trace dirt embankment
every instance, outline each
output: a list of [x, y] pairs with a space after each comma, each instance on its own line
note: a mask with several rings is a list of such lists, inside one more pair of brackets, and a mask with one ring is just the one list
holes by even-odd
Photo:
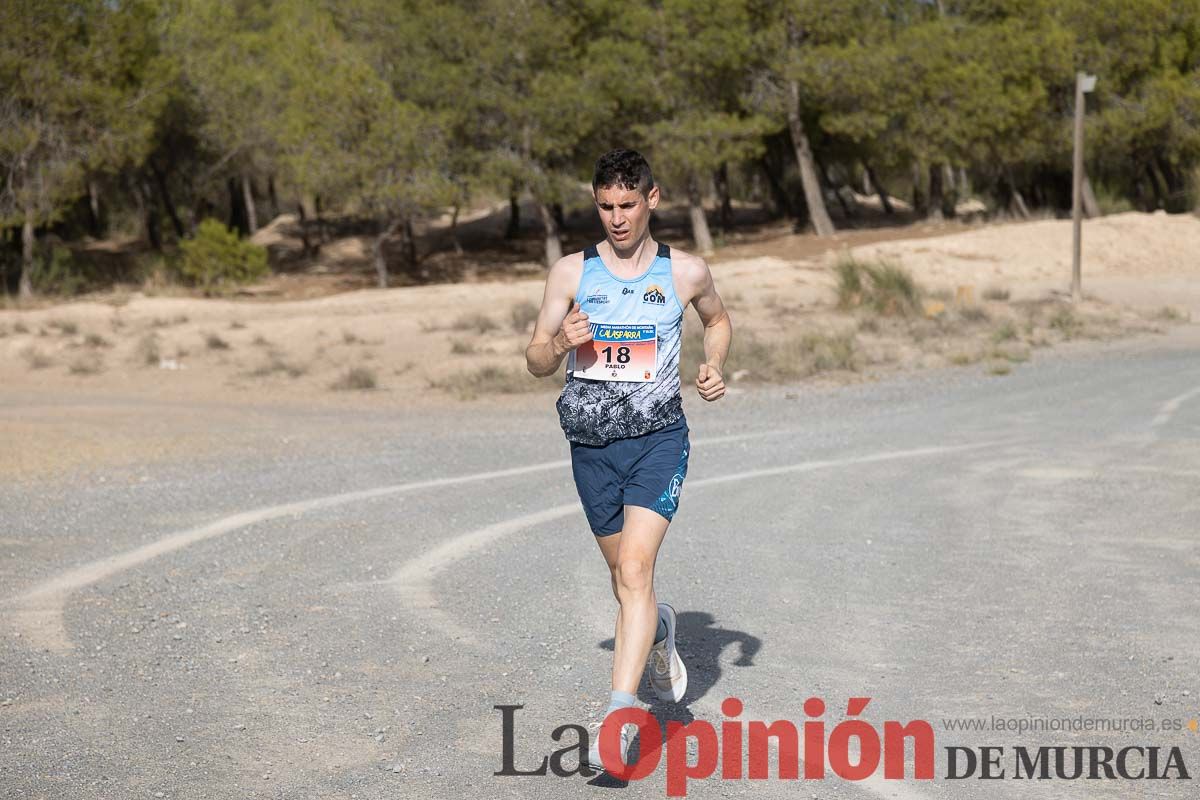
[[[782, 235], [758, 245], [744, 244], [713, 260], [714, 276], [735, 322], [735, 349], [726, 374], [734, 388], [762, 381], [792, 381], [819, 373], [837, 380], [863, 380], [895, 369], [979, 364], [993, 374], [1003, 374], [1045, 346], [1069, 339], [1113, 337], [1175, 324], [1200, 311], [1200, 220], [1190, 216], [1124, 214], [1085, 223], [1084, 290], [1101, 298], [1072, 307], [1064, 301], [1070, 274], [1070, 223], [1064, 220], [945, 229], [951, 233], [933, 239], [925, 229], [898, 231], [903, 240], [867, 243], [835, 254], [813, 246], [812, 237]], [[0, 398], [62, 398], [107, 395], [218, 404], [353, 404], [412, 407], [557, 389], [559, 379], [535, 380], [524, 371], [523, 353], [543, 289], [539, 278], [357, 291], [305, 300], [280, 302], [110, 295], [33, 311], [0, 310]], [[849, 257], [868, 265], [892, 263], [909, 272], [922, 292], [907, 313], [843, 295], [849, 306], [839, 307], [839, 261]], [[9, 416], [2, 431], [14, 442], [34, 430], [65, 443], [49, 467], [71, 461], [69, 442], [99, 451], [113, 448], [82, 434], [103, 421], [81, 419], [59, 430], [54, 421]], [[683, 369], [689, 379], [703, 353], [695, 317], [689, 311]], [[835, 241], [847, 245], [863, 239], [850, 235]], [[135, 453], [134, 445], [118, 437], [119, 447]]]

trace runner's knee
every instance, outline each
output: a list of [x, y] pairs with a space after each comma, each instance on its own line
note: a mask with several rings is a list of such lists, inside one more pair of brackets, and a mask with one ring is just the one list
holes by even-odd
[[618, 562], [615, 577], [619, 596], [623, 594], [649, 592], [652, 585], [653, 564], [650, 560], [638, 557], [622, 559]]

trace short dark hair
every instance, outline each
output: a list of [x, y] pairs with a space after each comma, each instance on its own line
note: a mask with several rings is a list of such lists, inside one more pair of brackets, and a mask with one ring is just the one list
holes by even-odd
[[627, 190], [636, 190], [645, 196], [655, 186], [650, 167], [645, 158], [638, 152], [626, 149], [615, 149], [606, 153], [596, 162], [592, 185], [593, 191], [603, 188], [618, 186]]

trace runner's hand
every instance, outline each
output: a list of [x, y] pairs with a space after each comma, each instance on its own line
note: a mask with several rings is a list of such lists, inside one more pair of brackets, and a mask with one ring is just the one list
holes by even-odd
[[566, 350], [573, 350], [593, 339], [591, 328], [587, 313], [581, 312], [578, 302], [574, 302], [570, 311], [562, 323], [560, 333], [565, 344]]
[[699, 395], [708, 402], [717, 400], [725, 394], [725, 383], [719, 370], [715, 367], [706, 363], [699, 365], [698, 377], [696, 383]]

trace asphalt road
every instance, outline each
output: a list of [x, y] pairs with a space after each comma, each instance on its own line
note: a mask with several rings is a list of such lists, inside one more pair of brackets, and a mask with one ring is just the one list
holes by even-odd
[[[550, 732], [563, 723], [594, 724], [607, 697], [614, 600], [574, 492], [550, 395], [508, 409], [449, 408], [433, 413], [280, 412], [274, 426], [306, 432], [303, 445], [230, 461], [207, 457], [0, 489], [0, 795], [15, 798], [389, 798], [665, 796], [665, 767], [628, 786], [604, 777], [495, 777], [502, 761], [500, 705], [515, 705], [515, 766], [528, 770], [558, 747]], [[966, 798], [1195, 797], [1200, 776], [1200, 735], [1186, 726], [1200, 715], [1200, 544], [1200, 351], [1194, 326], [1172, 336], [1043, 355], [1002, 378], [965, 368], [845, 388], [774, 388], [735, 394], [710, 407], [687, 399], [694, 451], [679, 513], [660, 554], [656, 590], [680, 611], [680, 643], [692, 680], [683, 705], [650, 705], [659, 720], [722, 722], [725, 697], [743, 700], [742, 720], [805, 722], [804, 699], [823, 698], [826, 737], [845, 719], [848, 697], [872, 698], [861, 717], [881, 731], [885, 721], [927, 720], [937, 740], [934, 780], [883, 780], [848, 781], [829, 772], [824, 780], [696, 780], [688, 796]], [[1012, 780], [1015, 746], [1160, 746], [1159, 771], [1176, 746], [1191, 780]], [[1034, 720], [1173, 720], [1182, 730], [1071, 731], [949, 730], [949, 720]], [[947, 780], [946, 747], [1004, 747], [1002, 780]], [[0, 390], [0, 409], [19, 414], [21, 400]]]

